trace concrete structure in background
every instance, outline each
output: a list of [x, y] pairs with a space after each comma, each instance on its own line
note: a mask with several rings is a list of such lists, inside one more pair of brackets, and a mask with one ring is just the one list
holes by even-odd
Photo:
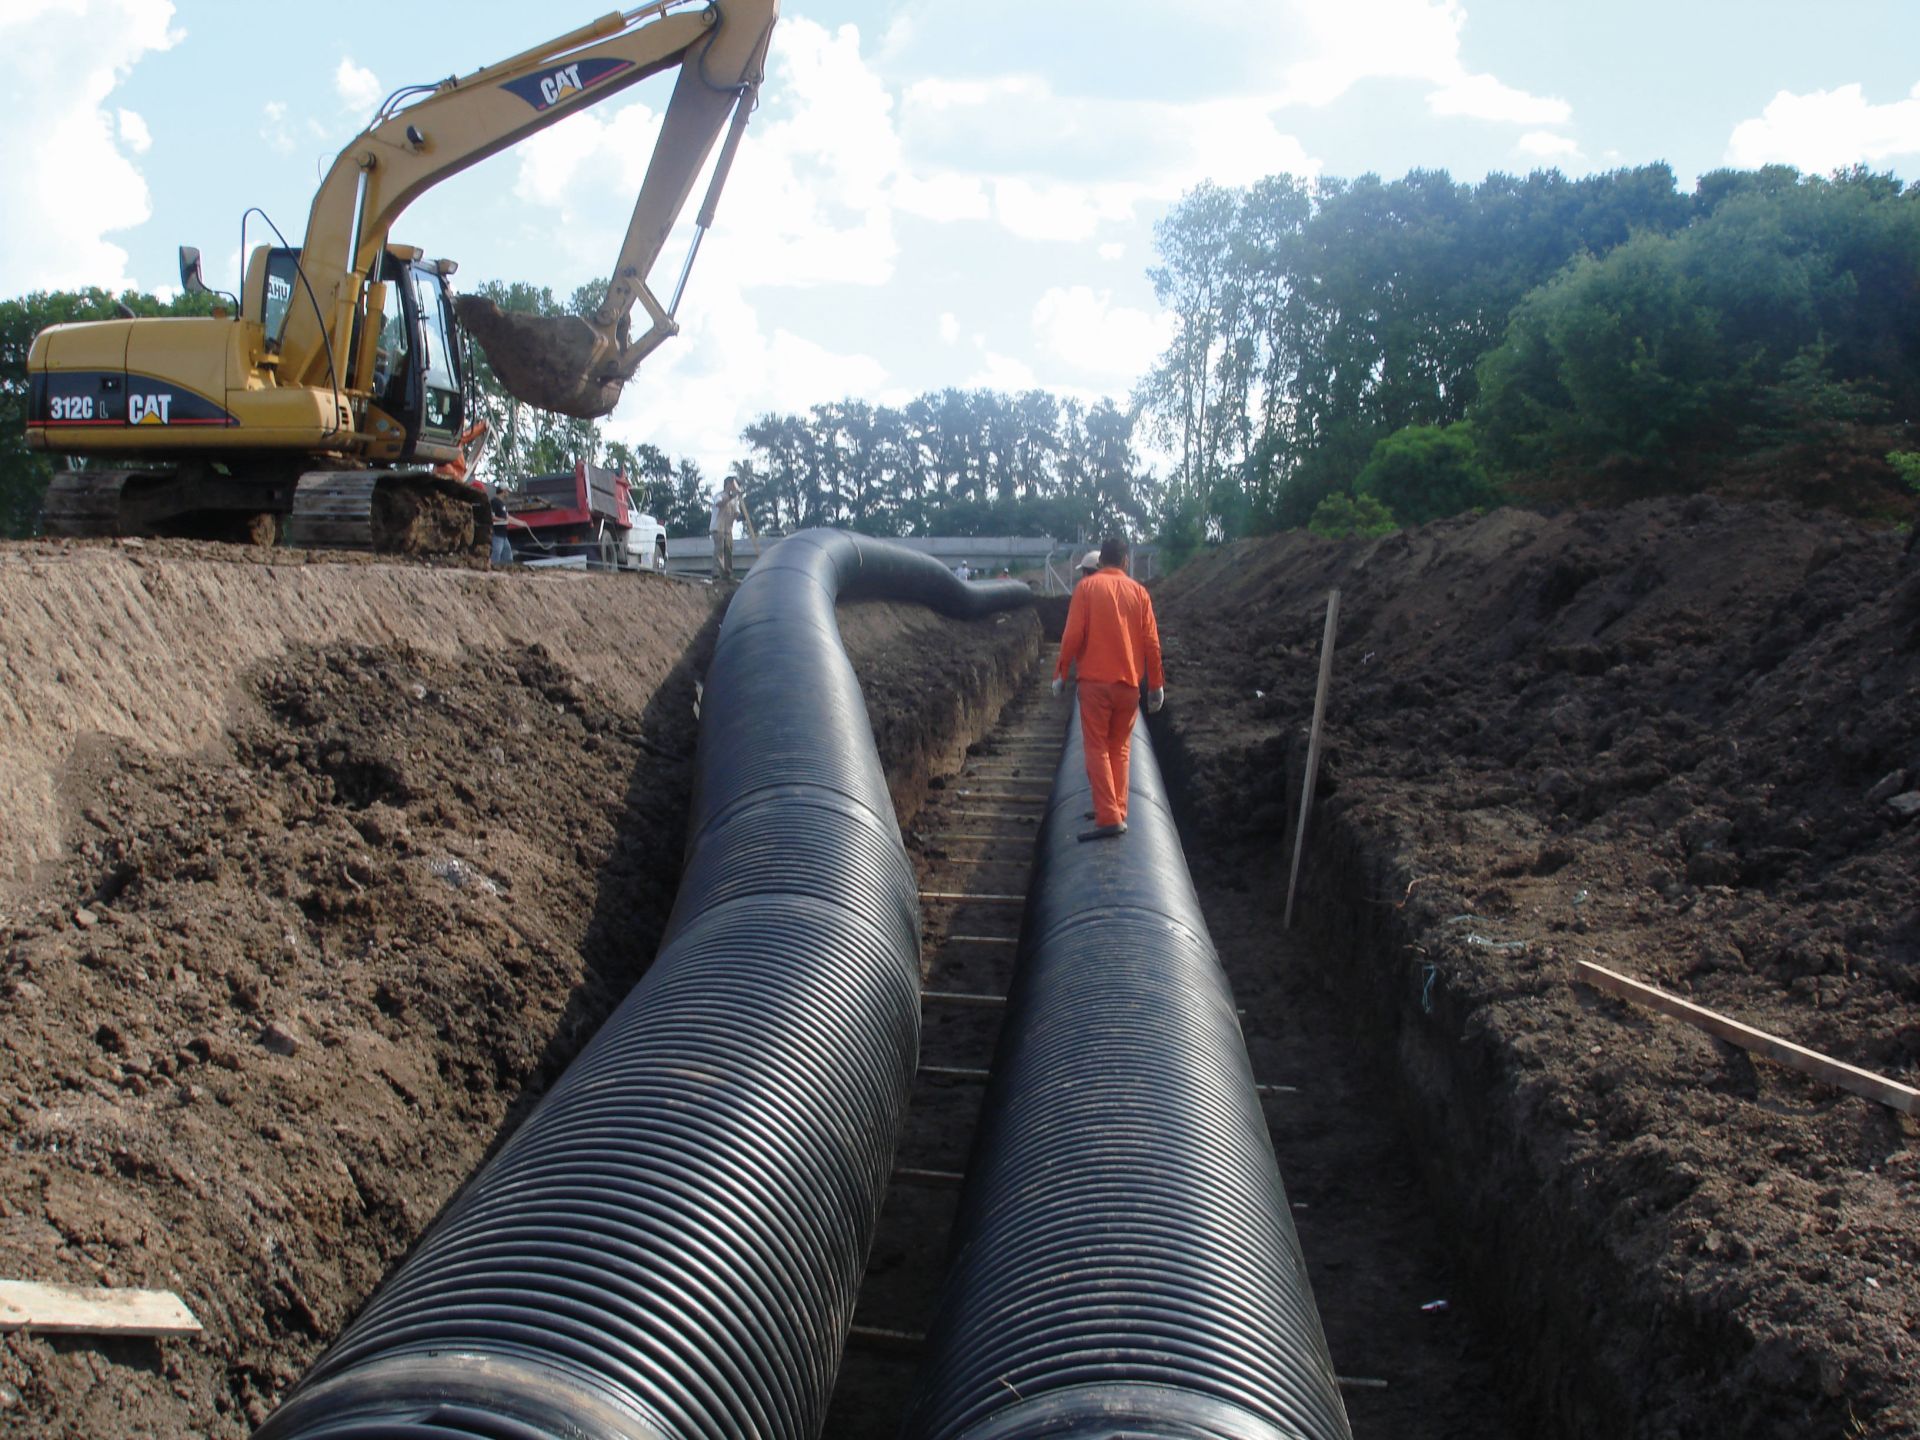
[[[1003, 568], [1035, 585], [1040, 594], [1062, 594], [1071, 588], [1077, 559], [1095, 540], [1058, 541], [1044, 537], [962, 537], [928, 536], [896, 539], [893, 543], [934, 556], [951, 570], [965, 560], [977, 580], [997, 578]], [[712, 573], [712, 545], [705, 534], [667, 539], [667, 574], [686, 579], [707, 579]], [[1131, 574], [1140, 581], [1152, 580], [1157, 572], [1157, 545], [1142, 544], [1132, 547]], [[745, 576], [763, 547], [743, 534], [736, 538], [733, 554], [736, 579]], [[779, 537], [768, 535], [763, 539], [769, 548]]]

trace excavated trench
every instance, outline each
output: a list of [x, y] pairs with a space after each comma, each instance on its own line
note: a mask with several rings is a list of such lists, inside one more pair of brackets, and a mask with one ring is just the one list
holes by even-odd
[[[31, 1435], [235, 1436], [259, 1423], [481, 1163], [516, 1127], [647, 966], [675, 892], [690, 791], [695, 693], [715, 619], [705, 591], [641, 577], [534, 577], [303, 557], [266, 561], [175, 541], [135, 547], [43, 546], [0, 555], [0, 627], [8, 643], [3, 803], [31, 852], [12, 851], [0, 983], [0, 1115], [13, 1159], [0, 1177], [0, 1274], [178, 1291], [207, 1327], [198, 1339], [149, 1341], [9, 1335], [0, 1339], [0, 1427]], [[838, 614], [896, 806], [908, 817], [1030, 672], [1039, 642], [1030, 616], [949, 622], [915, 606], [857, 602]]]

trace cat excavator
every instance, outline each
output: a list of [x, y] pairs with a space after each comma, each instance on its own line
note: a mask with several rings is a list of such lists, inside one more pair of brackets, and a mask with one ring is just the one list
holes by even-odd
[[[313, 200], [302, 244], [260, 245], [250, 253], [240, 292], [208, 317], [129, 318], [51, 326], [35, 338], [29, 356], [27, 446], [85, 462], [57, 472], [45, 502], [46, 529], [57, 536], [179, 534], [426, 553], [485, 547], [493, 523], [487, 496], [461, 479], [475, 434], [468, 413], [461, 331], [479, 343], [500, 382], [522, 402], [586, 419], [608, 414], [645, 356], [678, 331], [675, 313], [760, 89], [777, 0], [657, 0], [601, 19], [470, 74], [398, 90], [332, 164]], [[503, 312], [482, 298], [453, 296], [454, 263], [389, 237], [404, 208], [432, 186], [570, 115], [677, 65], [679, 72], [605, 297], [591, 316], [542, 317]], [[647, 280], [717, 140], [721, 146], [675, 291], [663, 305]], [[198, 250], [181, 247], [182, 286], [205, 292]]]

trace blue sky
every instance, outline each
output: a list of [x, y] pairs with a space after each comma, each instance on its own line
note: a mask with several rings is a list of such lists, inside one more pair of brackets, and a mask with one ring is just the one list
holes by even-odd
[[[1276, 171], [1335, 176], [1443, 167], [1461, 179], [1555, 165], [1572, 174], [1664, 159], [1687, 187], [1704, 169], [1780, 161], [1818, 172], [1853, 162], [1920, 176], [1920, 4], [1856, 0], [1617, 0], [1608, 6], [1485, 0], [786, 0], [762, 105], [682, 308], [683, 334], [649, 360], [607, 429], [698, 458], [711, 475], [741, 451], [738, 429], [757, 414], [851, 396], [890, 402], [945, 385], [1043, 386], [1066, 394], [1124, 397], [1167, 335], [1147, 278], [1154, 220], [1203, 178], [1236, 185]], [[0, 195], [0, 296], [65, 285], [170, 287], [178, 243], [201, 246], [211, 282], [232, 285], [242, 210], [257, 204], [297, 238], [319, 174], [392, 88], [477, 68], [597, 15], [593, 3], [265, 4], [223, 0], [0, 0]], [[665, 90], [651, 81], [443, 184], [405, 215], [394, 237], [460, 261], [459, 283], [519, 278], [565, 292], [611, 267]], [[667, 293], [683, 250], [676, 241], [653, 279]]]

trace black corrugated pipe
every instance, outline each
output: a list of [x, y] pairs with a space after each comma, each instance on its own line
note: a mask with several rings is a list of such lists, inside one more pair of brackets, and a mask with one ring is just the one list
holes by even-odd
[[661, 950], [645, 977], [538, 1106], [258, 1434], [256, 1440], [453, 1440], [808, 1440], [820, 1430], [915, 1071], [919, 1031], [917, 894], [860, 694], [832, 614], [836, 598], [902, 598], [968, 617], [1025, 602], [1021, 583], [963, 584], [928, 556], [857, 536], [811, 530], [782, 541], [757, 562], [731, 603], [706, 678], [688, 867]]
[[1175, 1437], [1186, 1440], [1350, 1440], [1347, 1421], [1225, 975], [1206, 931], [1144, 724], [1134, 734], [1127, 835], [1079, 844], [1091, 796], [1074, 719], [1039, 835], [1016, 972], [954, 1235], [954, 1255], [905, 1440], [1026, 1440], [1030, 1437]]

